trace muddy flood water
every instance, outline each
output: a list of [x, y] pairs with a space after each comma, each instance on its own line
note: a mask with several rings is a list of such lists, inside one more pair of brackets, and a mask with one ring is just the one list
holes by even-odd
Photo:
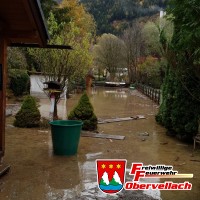
[[[121, 117], [129, 117], [137, 115], [144, 115], [146, 119], [135, 120], [98, 125], [98, 132], [106, 134], [126, 136], [124, 140], [104, 139], [99, 138], [81, 137], [77, 156], [55, 156], [52, 152], [51, 131], [48, 129], [24, 129], [12, 127], [13, 117], [7, 117], [6, 136], [6, 153], [4, 159], [4, 163], [11, 165], [11, 169], [9, 173], [0, 179], [0, 199], [19, 200], [55, 200], [78, 199], [139, 199], [188, 200], [196, 200], [200, 199], [200, 161], [200, 146], [193, 152], [193, 145], [184, 143], [176, 139], [166, 135], [166, 129], [162, 127], [155, 122], [155, 116], [159, 106], [137, 91], [129, 91], [129, 89], [101, 88], [97, 88], [89, 95], [97, 117], [103, 119]], [[161, 183], [165, 181], [181, 182], [188, 181], [193, 184], [191, 191], [164, 191], [160, 190], [132, 191], [123, 191], [115, 195], [106, 195], [100, 191], [97, 184], [96, 166], [95, 159], [127, 159], [126, 180], [131, 180], [133, 177], [129, 175], [132, 162], [141, 162], [147, 165], [154, 165], [158, 164], [173, 165], [175, 170], [183, 174], [194, 174], [194, 178], [186, 179], [167, 179], [159, 178], [151, 180], [145, 178], [140, 181], [145, 182], [152, 182]], [[63, 99], [59, 104], [58, 113], [61, 118], [65, 118], [67, 114], [77, 102], [81, 94], [75, 94], [66, 102]], [[48, 117], [48, 112], [50, 108], [50, 103], [48, 99], [40, 99], [40, 109], [42, 115]]]

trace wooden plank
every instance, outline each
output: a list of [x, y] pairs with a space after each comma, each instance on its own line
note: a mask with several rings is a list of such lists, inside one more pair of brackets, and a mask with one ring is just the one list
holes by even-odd
[[1, 166], [0, 167], [0, 177], [4, 176], [6, 174], [10, 171], [10, 165], [4, 166], [5, 165]]
[[127, 121], [140, 119], [144, 119], [146, 118], [142, 115], [138, 115], [134, 117], [126, 117], [122, 118], [108, 119], [98, 119], [98, 124], [112, 123], [115, 122]]
[[102, 134], [100, 133], [84, 133], [84, 132], [80, 135], [83, 137], [89, 137], [98, 138], [109, 139], [120, 140], [124, 140], [125, 138], [125, 136], [117, 135]]
[[200, 162], [200, 160], [192, 159], [189, 161]]
[[129, 117], [125, 118], [121, 118], [111, 119], [107, 119], [100, 121], [98, 121], [98, 124], [110, 123], [114, 122], [127, 121], [133, 120], [133, 118]]

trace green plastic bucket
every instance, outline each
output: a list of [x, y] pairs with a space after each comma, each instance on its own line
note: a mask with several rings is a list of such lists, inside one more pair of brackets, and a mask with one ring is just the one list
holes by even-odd
[[82, 121], [72, 120], [55, 120], [48, 123], [51, 125], [52, 140], [53, 146], [53, 150], [54, 154], [59, 155], [73, 155], [77, 153], [78, 145], [79, 143], [81, 130], [83, 123]]

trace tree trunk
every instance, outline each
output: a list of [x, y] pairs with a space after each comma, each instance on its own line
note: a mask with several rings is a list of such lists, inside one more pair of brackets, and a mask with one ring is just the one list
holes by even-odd
[[129, 72], [129, 81], [130, 83], [134, 83], [135, 81], [135, 75], [132, 67], [130, 67]]
[[54, 108], [53, 119], [54, 120], [58, 120], [57, 109], [57, 101], [55, 100]]

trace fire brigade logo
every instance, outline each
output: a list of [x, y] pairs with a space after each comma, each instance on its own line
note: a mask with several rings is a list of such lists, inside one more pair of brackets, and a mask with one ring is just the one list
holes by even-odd
[[105, 192], [103, 193], [114, 194], [119, 192], [123, 189], [123, 185], [125, 181], [125, 174], [126, 164], [126, 160], [116, 159], [117, 160], [98, 159], [97, 161], [96, 159], [97, 175], [98, 185], [101, 191]]

